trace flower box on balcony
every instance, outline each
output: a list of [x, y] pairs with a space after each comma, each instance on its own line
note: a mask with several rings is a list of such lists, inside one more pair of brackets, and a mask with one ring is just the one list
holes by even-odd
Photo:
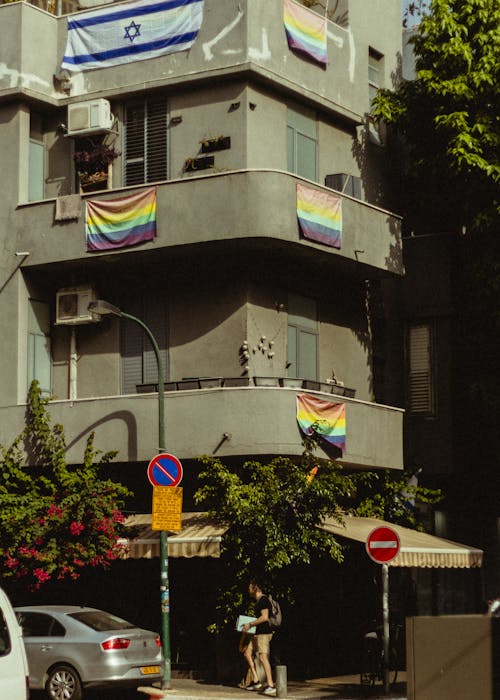
[[222, 387], [223, 383], [223, 377], [214, 377], [212, 378], [200, 378], [199, 382], [202, 389], [207, 388], [213, 388]]
[[249, 376], [242, 376], [240, 377], [224, 378], [223, 383], [223, 387], [245, 387], [249, 386]]
[[275, 387], [279, 386], [279, 377], [254, 377], [255, 386], [266, 387]]
[[286, 377], [279, 379], [280, 386], [283, 387], [301, 389], [303, 385], [303, 378], [298, 378]]
[[190, 378], [188, 379], [184, 379], [177, 382], [177, 388], [180, 390], [191, 390], [200, 388], [200, 384], [198, 378]]
[[318, 391], [320, 390], [320, 382], [311, 380], [304, 380], [303, 383], [303, 388], [306, 389]]

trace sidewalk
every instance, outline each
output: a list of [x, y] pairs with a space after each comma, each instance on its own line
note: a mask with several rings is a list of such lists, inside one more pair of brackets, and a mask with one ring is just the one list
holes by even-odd
[[[407, 700], [406, 687], [406, 675], [403, 671], [398, 677], [396, 687], [392, 689], [389, 695], [384, 695], [382, 684], [377, 684], [371, 693], [365, 695], [360, 687], [359, 676], [345, 676], [314, 679], [303, 681], [287, 681], [287, 700], [358, 700], [366, 697], [375, 700], [389, 698], [393, 700]], [[204, 681], [186, 678], [172, 678], [172, 689], [163, 692], [163, 697], [171, 697], [175, 700], [247, 700], [264, 700], [265, 696], [231, 686], [211, 684]], [[142, 697], [146, 700], [156, 696], [142, 692]], [[156, 697], [162, 698], [161, 694]]]

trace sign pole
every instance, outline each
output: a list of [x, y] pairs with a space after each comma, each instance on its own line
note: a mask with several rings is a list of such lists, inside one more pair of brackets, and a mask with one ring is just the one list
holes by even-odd
[[390, 630], [389, 629], [389, 569], [388, 564], [384, 563], [382, 566], [382, 598], [383, 620], [383, 639], [384, 661], [384, 691], [386, 695], [390, 692], [389, 665]]
[[395, 559], [399, 552], [400, 548], [400, 542], [398, 534], [393, 528], [385, 526], [378, 526], [369, 535], [366, 542], [366, 550], [371, 559], [375, 562], [382, 565], [382, 601], [383, 623], [383, 664], [384, 690], [385, 694], [389, 694], [390, 690], [390, 636], [389, 613], [389, 570], [388, 563]]
[[170, 614], [170, 597], [168, 569], [168, 549], [167, 532], [163, 530], [160, 533], [160, 548], [161, 570], [161, 606], [162, 628], [162, 636], [164, 660], [164, 672], [161, 689], [170, 689], [171, 685], [171, 659], [169, 618]]
[[[161, 689], [171, 689], [171, 666], [170, 633], [169, 615], [170, 605], [170, 596], [168, 574], [168, 556], [167, 533], [162, 531], [160, 537], [161, 580], [160, 584], [162, 629], [162, 647], [164, 659], [164, 670]], [[147, 335], [153, 348], [157, 365], [158, 383], [158, 442], [159, 452], [163, 452], [165, 448], [164, 389], [164, 373], [163, 364], [158, 344], [155, 337], [148, 326], [141, 319], [121, 311], [122, 316], [139, 324]]]

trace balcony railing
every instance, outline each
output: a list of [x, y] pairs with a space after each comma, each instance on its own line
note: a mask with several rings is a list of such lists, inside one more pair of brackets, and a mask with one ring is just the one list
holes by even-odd
[[[355, 398], [356, 390], [333, 382], [323, 382], [298, 378], [287, 377], [257, 376], [253, 377], [245, 376], [237, 377], [192, 377], [174, 381], [164, 382], [164, 391], [192, 390], [213, 388], [246, 387], [252, 386], [259, 387], [278, 387], [313, 391], [351, 398]], [[158, 383], [145, 383], [136, 385], [137, 393], [154, 393], [158, 391]]]

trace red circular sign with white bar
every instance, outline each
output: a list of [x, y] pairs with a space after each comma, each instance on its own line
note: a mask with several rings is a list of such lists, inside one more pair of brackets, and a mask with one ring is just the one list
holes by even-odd
[[391, 527], [381, 526], [374, 529], [368, 537], [366, 544], [366, 550], [371, 559], [377, 563], [388, 563], [396, 557], [400, 549], [400, 541], [397, 532]]

